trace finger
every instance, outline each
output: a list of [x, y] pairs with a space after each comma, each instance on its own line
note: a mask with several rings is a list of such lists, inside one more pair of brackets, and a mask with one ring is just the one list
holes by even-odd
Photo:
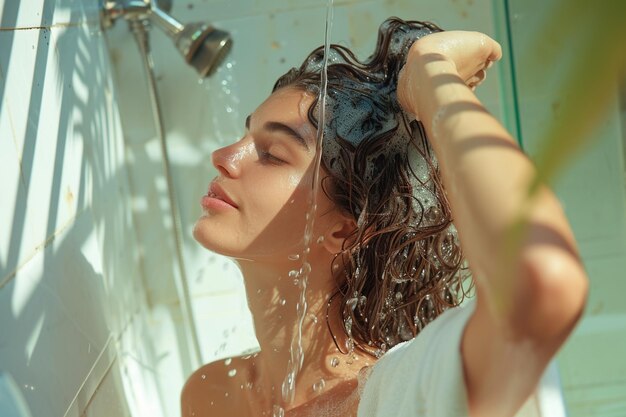
[[497, 61], [501, 59], [502, 57], [502, 48], [500, 44], [496, 41], [492, 39], [493, 44], [492, 51], [488, 58], [489, 61]]
[[483, 69], [478, 71], [466, 81], [467, 86], [468, 85], [475, 85], [483, 81], [486, 77], [486, 70]]

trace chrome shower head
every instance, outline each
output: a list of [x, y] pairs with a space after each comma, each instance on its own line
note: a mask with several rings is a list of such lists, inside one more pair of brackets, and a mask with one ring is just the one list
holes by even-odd
[[103, 28], [109, 28], [117, 18], [123, 16], [128, 22], [149, 20], [165, 31], [168, 36], [172, 39], [187, 63], [194, 67], [201, 77], [207, 77], [214, 73], [232, 47], [232, 40], [228, 32], [218, 29], [207, 23], [198, 22], [184, 25], [165, 11], [171, 8], [172, 0], [103, 0], [101, 20]]
[[232, 46], [232, 40], [229, 33], [218, 29], [209, 24], [200, 22], [195, 23], [191, 23], [184, 25], [165, 12], [158, 6], [157, 2], [153, 0], [151, 4], [150, 12], [148, 16], [152, 22], [163, 29], [173, 41], [187, 63], [194, 67], [201, 77], [206, 77], [212, 74], [223, 60], [230, 50]]
[[217, 29], [206, 23], [191, 23], [184, 26], [182, 30], [175, 38], [175, 42], [176, 46], [187, 62], [196, 69], [199, 74], [203, 77], [211, 75], [223, 60], [230, 50], [232, 46], [232, 40], [227, 32]]

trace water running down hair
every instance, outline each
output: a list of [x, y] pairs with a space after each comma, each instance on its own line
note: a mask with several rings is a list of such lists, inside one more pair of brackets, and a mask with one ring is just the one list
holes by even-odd
[[[337, 276], [338, 289], [328, 302], [341, 301], [340, 313], [346, 336], [348, 353], [355, 346], [377, 357], [396, 344], [414, 337], [427, 324], [449, 307], [457, 306], [467, 293], [462, 284], [469, 273], [452, 220], [450, 207], [439, 176], [437, 160], [429, 144], [422, 124], [401, 109], [396, 96], [397, 79], [409, 49], [415, 40], [442, 29], [431, 23], [389, 18], [380, 26], [375, 52], [365, 61], [360, 61], [347, 47], [331, 44], [327, 73], [328, 81], [322, 164], [328, 175], [322, 182], [323, 191], [342, 210], [354, 218], [357, 228], [344, 243], [343, 248], [331, 266], [332, 273]], [[313, 51], [299, 68], [293, 68], [278, 79], [273, 90], [290, 87], [319, 94], [324, 46]], [[319, 100], [315, 99], [308, 112], [309, 121], [318, 129]]]

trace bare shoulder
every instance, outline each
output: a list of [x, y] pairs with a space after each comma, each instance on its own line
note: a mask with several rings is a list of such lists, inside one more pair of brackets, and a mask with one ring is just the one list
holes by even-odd
[[213, 362], [202, 366], [193, 373], [187, 380], [182, 390], [181, 401], [182, 417], [201, 417], [229, 415], [246, 416], [248, 411], [246, 394], [250, 391], [250, 377], [253, 372], [254, 364], [254, 357], [246, 356]]

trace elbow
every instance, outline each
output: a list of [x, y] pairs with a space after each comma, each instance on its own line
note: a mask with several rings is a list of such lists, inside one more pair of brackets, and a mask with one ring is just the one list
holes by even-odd
[[577, 257], [561, 254], [549, 254], [544, 252], [539, 255], [528, 259], [523, 264], [523, 284], [516, 305], [514, 316], [514, 326], [526, 337], [542, 343], [553, 344], [557, 350], [571, 333], [582, 316], [587, 302], [589, 284], [587, 275], [581, 262]]

